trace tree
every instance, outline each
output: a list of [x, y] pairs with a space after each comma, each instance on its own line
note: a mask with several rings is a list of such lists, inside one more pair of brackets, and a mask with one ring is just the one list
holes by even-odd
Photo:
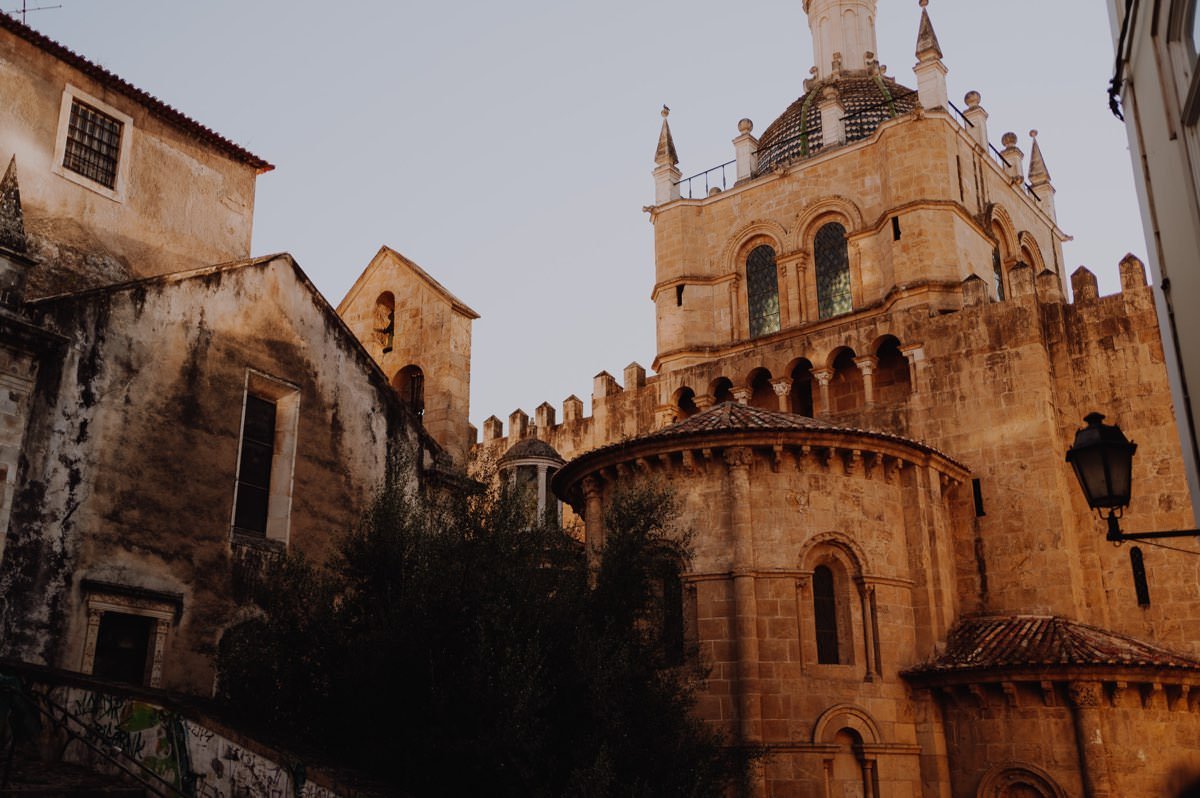
[[582, 545], [556, 527], [529, 527], [520, 503], [502, 491], [426, 504], [394, 484], [384, 487], [360, 525], [343, 539], [338, 557], [322, 568], [294, 555], [268, 565], [249, 590], [262, 616], [229, 631], [219, 648], [220, 697], [245, 720], [285, 733], [299, 749], [324, 751], [334, 762], [363, 770], [410, 795], [633, 796], [720, 796], [743, 774], [747, 758], [690, 713], [697, 668], [678, 667], [677, 611], [672, 610], [688, 539], [673, 530], [674, 508], [669, 493], [651, 487], [620, 493], [611, 501], [602, 565], [590, 576]]

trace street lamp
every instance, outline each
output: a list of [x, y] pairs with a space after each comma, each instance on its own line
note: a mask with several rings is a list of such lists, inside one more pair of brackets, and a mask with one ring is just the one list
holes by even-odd
[[[1066, 454], [1066, 459], [1072, 466], [1088, 503], [1107, 523], [1107, 540], [1119, 545], [1126, 541], [1165, 538], [1194, 537], [1200, 534], [1200, 530], [1132, 533], [1125, 533], [1120, 529], [1119, 520], [1131, 498], [1132, 460], [1138, 445], [1129, 441], [1117, 425], [1103, 425], [1104, 416], [1099, 413], [1092, 413], [1084, 418], [1087, 426], [1077, 432], [1073, 444]], [[1139, 548], [1133, 547], [1130, 552], [1134, 581], [1139, 605], [1148, 607], [1150, 600], [1142, 553]]]

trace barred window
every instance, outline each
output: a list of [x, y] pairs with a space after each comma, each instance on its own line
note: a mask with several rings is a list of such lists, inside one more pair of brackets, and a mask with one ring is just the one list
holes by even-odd
[[823, 226], [817, 233], [814, 244], [819, 318], [825, 319], [850, 312], [852, 308], [850, 271], [845, 227], [839, 223], [833, 222]]
[[756, 248], [749, 255], [746, 266], [750, 332], [752, 338], [770, 334], [780, 330], [780, 309], [775, 252], [772, 247], [764, 245]]
[[72, 102], [63, 163], [63, 167], [77, 173], [110, 189], [115, 189], [117, 177], [123, 123], [118, 120], [76, 99]]

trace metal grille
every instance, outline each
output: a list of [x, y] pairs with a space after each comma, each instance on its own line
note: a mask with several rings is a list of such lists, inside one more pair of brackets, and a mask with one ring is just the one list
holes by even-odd
[[123, 126], [121, 122], [75, 99], [71, 109], [63, 166], [110, 189], [115, 188], [122, 130]]
[[819, 318], [824, 319], [850, 312], [852, 308], [851, 288], [845, 226], [835, 222], [824, 225], [818, 232], [815, 239], [815, 255]]
[[780, 329], [780, 310], [775, 252], [771, 247], [763, 245], [756, 248], [751, 252], [747, 260], [747, 286], [751, 337], [758, 337], [776, 332]]

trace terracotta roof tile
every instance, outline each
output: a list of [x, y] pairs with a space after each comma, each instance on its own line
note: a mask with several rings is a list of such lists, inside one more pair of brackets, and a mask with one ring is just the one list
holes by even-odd
[[965, 619], [951, 630], [945, 652], [940, 656], [907, 672], [914, 675], [1009, 668], [1067, 666], [1112, 666], [1166, 668], [1186, 670], [1200, 670], [1199, 661], [1129, 637], [1059, 617], [1043, 616], [1007, 616]]
[[134, 86], [115, 74], [83, 57], [24, 24], [8, 14], [0, 12], [0, 30], [6, 30], [92, 78], [110, 90], [121, 94], [142, 105], [159, 118], [198, 140], [211, 146], [238, 161], [253, 167], [261, 173], [276, 168], [268, 162], [146, 92]]

